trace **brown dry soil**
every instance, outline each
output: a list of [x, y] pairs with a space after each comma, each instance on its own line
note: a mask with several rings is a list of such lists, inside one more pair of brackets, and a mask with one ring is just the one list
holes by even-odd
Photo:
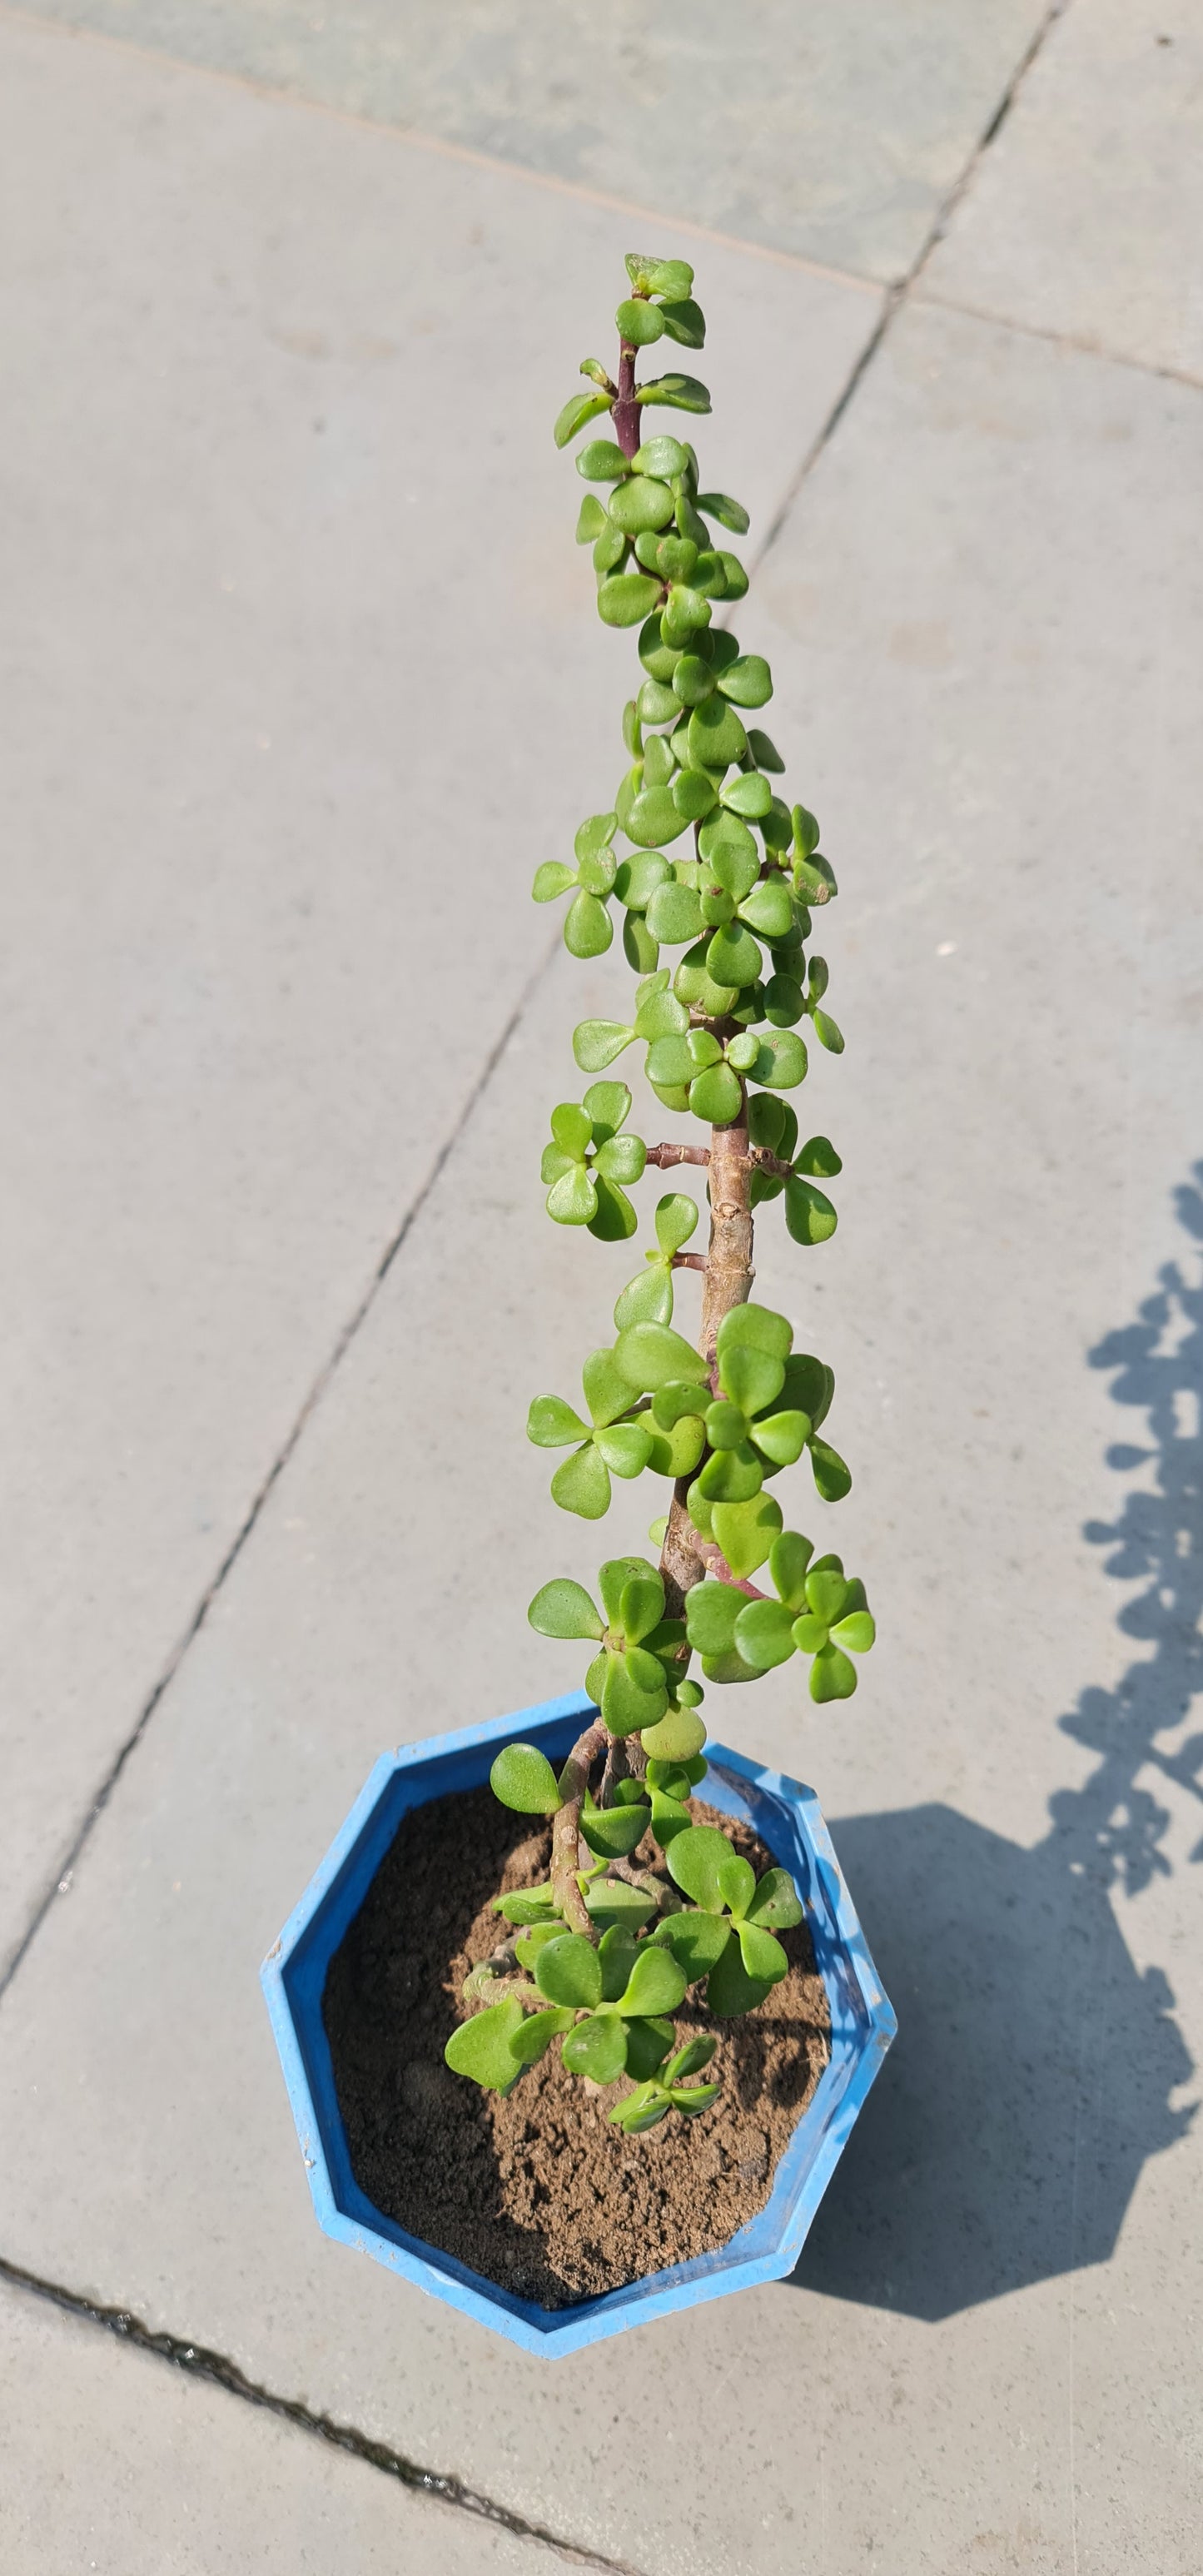
[[[444, 2042], [465, 2012], [458, 1999], [467, 1969], [489, 1955], [507, 1929], [489, 1905], [496, 1893], [538, 1883], [549, 1873], [550, 1831], [541, 1826], [514, 1843], [519, 1821], [484, 1788], [435, 1801], [406, 1817], [328, 1971], [323, 2010], [353, 2169], [363, 2191], [392, 2220], [514, 2293], [558, 2309], [722, 2246], [769, 2198], [775, 2168], [829, 2058], [830, 2011], [805, 1924], [784, 1934], [790, 1972], [753, 2014], [716, 2024], [690, 1996], [675, 2018], [683, 2040], [693, 2029], [717, 2030], [720, 2044], [706, 2076], [722, 2082], [717, 2102], [690, 2123], [670, 2114], [653, 2132], [628, 2140], [605, 2116], [628, 2087], [627, 2078], [601, 2092], [563, 2070], [556, 2044], [505, 2099], [452, 2074], [443, 2061]], [[720, 1825], [760, 1874], [773, 1857], [749, 1830], [698, 1801], [695, 1820]], [[639, 1858], [658, 1857], [650, 1840]]]

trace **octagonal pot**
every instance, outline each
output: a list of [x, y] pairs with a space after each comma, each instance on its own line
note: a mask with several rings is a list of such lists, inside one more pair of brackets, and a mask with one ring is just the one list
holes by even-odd
[[732, 2291], [791, 2272], [851, 2129], [896, 2028], [813, 1792], [716, 1744], [707, 1746], [706, 1802], [751, 1826], [796, 1881], [831, 2011], [831, 2058], [776, 2170], [770, 2200], [722, 2247], [566, 2309], [549, 2309], [508, 2292], [442, 2250], [412, 2236], [370, 2202], [352, 2172], [321, 2009], [327, 1971], [408, 1809], [485, 1783], [498, 1747], [515, 1738], [537, 1744], [558, 1768], [594, 1708], [578, 1693], [383, 1755], [260, 1971], [318, 2220], [323, 2229], [529, 2351], [555, 2356]]

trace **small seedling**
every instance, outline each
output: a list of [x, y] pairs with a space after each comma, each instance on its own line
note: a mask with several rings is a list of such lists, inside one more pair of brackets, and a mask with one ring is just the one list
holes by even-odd
[[[623, 952], [637, 979], [629, 1017], [581, 1021], [572, 1048], [588, 1088], [553, 1108], [540, 1171], [550, 1219], [617, 1242], [638, 1232], [633, 1190], [648, 1170], [704, 1169], [711, 1228], [706, 1255], [688, 1251], [699, 1209], [683, 1192], [659, 1197], [652, 1245], [614, 1308], [615, 1339], [584, 1360], [581, 1408], [556, 1393], [535, 1396], [526, 1428], [535, 1445], [564, 1453], [550, 1480], [554, 1502], [587, 1521], [607, 1513], [615, 1479], [666, 1479], [669, 1509], [651, 1525], [660, 1563], [625, 1555], [600, 1566], [597, 1598], [568, 1578], [546, 1582], [527, 1614], [539, 1634], [588, 1644], [585, 1686], [596, 1712], [557, 1774], [537, 1747], [510, 1743], [492, 1765], [493, 1791], [515, 1812], [552, 1819], [548, 1882], [495, 1900], [509, 1934], [464, 1986], [472, 2011], [446, 2045], [451, 2068], [503, 2094], [556, 2042], [567, 2068], [601, 2087], [632, 2080], [608, 2116], [631, 2136], [704, 2112], [720, 2088], [699, 2078], [718, 2044], [708, 2032], [679, 2039], [673, 2020], [688, 1996], [718, 2022], [755, 2009], [788, 1971], [780, 1934], [803, 1917], [796, 1886], [783, 1868], [757, 1876], [721, 1830], [692, 1822], [691, 1799], [706, 1775], [703, 1693], [689, 1664], [715, 1684], [753, 1681], [800, 1655], [816, 1702], [849, 1698], [875, 1632], [862, 1583], [785, 1522], [770, 1484], [805, 1456], [821, 1503], [843, 1499], [852, 1477], [826, 1433], [835, 1377], [820, 1357], [795, 1351], [789, 1321], [751, 1300], [754, 1209], [779, 1199], [789, 1236], [812, 1249], [834, 1234], [840, 1157], [824, 1134], [804, 1139], [789, 1101], [809, 1072], [803, 1022], [826, 1052], [842, 1054], [844, 1037], [826, 1007], [828, 964], [810, 946], [814, 917], [838, 892], [812, 812], [777, 791], [785, 765], [769, 735], [744, 720], [772, 697], [770, 666], [720, 623], [749, 589], [745, 567], [724, 541], [748, 531], [747, 512], [726, 494], [701, 490], [694, 446], [656, 427], [657, 412], [708, 413], [706, 387], [674, 370], [637, 385], [636, 354], [663, 338], [692, 351], [705, 343], [688, 263], [628, 256], [616, 380], [593, 358], [554, 427], [558, 448], [606, 418], [575, 458], [585, 483], [576, 542], [592, 547], [598, 614], [609, 627], [638, 629], [639, 678], [621, 719], [627, 765], [610, 808], [581, 822], [569, 861], [544, 860], [532, 887], [540, 905], [568, 896], [563, 942], [578, 959], [605, 955], [621, 922]], [[630, 1046], [642, 1046], [649, 1090], [665, 1109], [695, 1123], [681, 1141], [648, 1145], [630, 1129], [631, 1091], [608, 1070]], [[677, 1281], [700, 1273], [701, 1315], [696, 1344], [673, 1322]]]

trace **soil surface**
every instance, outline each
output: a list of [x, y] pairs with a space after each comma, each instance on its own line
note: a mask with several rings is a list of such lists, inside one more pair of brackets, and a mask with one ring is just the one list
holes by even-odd
[[[508, 1928], [489, 1906], [496, 1893], [544, 1881], [549, 1871], [550, 1829], [527, 1831], [486, 1786], [430, 1803], [406, 1817], [328, 1971], [323, 2010], [352, 2165], [361, 2189], [394, 2221], [507, 2289], [549, 2308], [562, 2308], [724, 2245], [768, 2200], [775, 2168], [828, 2060], [831, 2017], [805, 1924], [782, 1935], [791, 1962], [788, 1977], [747, 2017], [715, 2023], [691, 1994], [675, 2018], [682, 2042], [694, 2028], [718, 2032], [719, 2045], [705, 2078], [722, 2082], [716, 2103], [689, 2123], [672, 2114], [645, 2136], [627, 2139], [605, 2116], [630, 2080], [599, 2091], [563, 2070], [557, 2043], [504, 2100], [453, 2074], [442, 2061], [445, 2042], [464, 2012], [458, 1997], [467, 1969], [489, 1955]], [[760, 1874], [774, 1858], [751, 1832], [696, 1798], [694, 1820], [720, 1825]], [[639, 1859], [659, 1857], [649, 1839]]]

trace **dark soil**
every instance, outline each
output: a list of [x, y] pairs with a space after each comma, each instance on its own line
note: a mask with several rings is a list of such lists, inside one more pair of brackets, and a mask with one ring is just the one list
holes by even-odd
[[[783, 1934], [791, 1971], [752, 2015], [716, 2024], [690, 1996], [675, 2018], [683, 2040], [694, 2027], [718, 2032], [719, 2046], [707, 2075], [723, 2087], [713, 2106], [689, 2123], [672, 2114], [645, 2136], [628, 2139], [606, 2119], [629, 2079], [600, 2092], [564, 2071], [556, 2044], [504, 2100], [451, 2073], [442, 2060], [445, 2041], [464, 2013], [458, 1998], [468, 1968], [489, 1955], [508, 1927], [489, 1908], [494, 1895], [547, 1878], [550, 1829], [527, 1832], [485, 1787], [430, 1803], [406, 1817], [328, 1971], [323, 2010], [353, 2170], [362, 2190], [393, 2221], [511, 2291], [551, 2308], [564, 2307], [722, 2246], [768, 2199], [776, 2166], [828, 2060], [830, 2017], [806, 1925]], [[761, 1873], [774, 1858], [751, 1831], [695, 1800], [695, 1820], [720, 1825]]]

